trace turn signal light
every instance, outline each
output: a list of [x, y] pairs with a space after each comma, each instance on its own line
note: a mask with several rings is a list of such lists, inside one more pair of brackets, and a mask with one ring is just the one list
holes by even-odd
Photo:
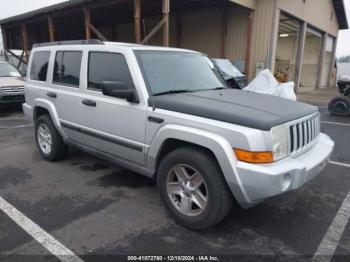
[[271, 152], [251, 152], [239, 149], [234, 149], [234, 151], [238, 160], [244, 162], [252, 163], [256, 164], [261, 163], [259, 164], [266, 163], [272, 163], [273, 161], [273, 153]]

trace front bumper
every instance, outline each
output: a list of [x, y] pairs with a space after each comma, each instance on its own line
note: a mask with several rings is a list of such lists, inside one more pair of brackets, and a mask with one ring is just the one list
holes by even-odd
[[242, 185], [241, 189], [244, 193], [246, 200], [241, 205], [246, 208], [253, 206], [265, 200], [266, 199], [289, 191], [298, 189], [313, 178], [323, 170], [326, 166], [334, 147], [334, 142], [326, 135], [321, 133], [315, 146], [310, 150], [295, 158], [290, 157], [271, 164], [256, 165], [242, 162], [237, 162], [237, 172]]
[[0, 104], [11, 104], [15, 103], [17, 104], [24, 103], [25, 101], [25, 96], [24, 91], [22, 92], [0, 92]]

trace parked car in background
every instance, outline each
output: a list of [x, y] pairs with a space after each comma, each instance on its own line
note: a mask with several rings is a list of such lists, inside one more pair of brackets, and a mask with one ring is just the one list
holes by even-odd
[[4, 62], [0, 62], [0, 105], [9, 104], [21, 104], [25, 102], [24, 90], [25, 80], [18, 71], [17, 69], [8, 63]]
[[217, 224], [226, 216], [235, 200], [244, 208], [252, 207], [270, 197], [300, 188], [323, 170], [334, 147], [334, 142], [320, 130], [320, 114], [317, 107], [287, 99], [229, 88], [213, 63], [206, 55], [190, 50], [95, 41], [75, 41], [34, 45], [31, 53], [25, 90], [26, 98], [23, 108], [26, 116], [35, 123], [35, 136], [37, 147], [42, 157], [49, 161], [58, 161], [67, 155], [69, 146], [76, 147], [113, 162], [120, 166], [149, 177], [155, 179], [164, 205], [177, 222], [187, 227], [198, 230]]
[[242, 89], [248, 85], [247, 77], [243, 74], [227, 59], [212, 59], [212, 60], [217, 67], [227, 83], [228, 83], [229, 87], [236, 89]]
[[348, 76], [341, 76], [337, 82], [337, 86], [340, 94], [343, 94], [339, 96], [338, 96], [331, 100], [328, 107], [329, 111], [332, 115], [346, 116], [350, 116], [350, 77]]

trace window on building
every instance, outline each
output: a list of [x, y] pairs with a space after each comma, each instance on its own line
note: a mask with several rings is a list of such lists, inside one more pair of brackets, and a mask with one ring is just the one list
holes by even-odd
[[33, 56], [32, 65], [31, 63], [30, 79], [33, 80], [40, 81], [44, 81], [44, 83], [47, 79], [47, 73], [50, 55], [50, 52], [46, 51], [41, 51], [39, 52], [35, 52]]
[[133, 87], [134, 86], [132, 78], [127, 64], [125, 59], [123, 55], [114, 53], [95, 52], [91, 52], [89, 56], [88, 82], [88, 89], [96, 90], [98, 91], [102, 89], [102, 85], [104, 81], [123, 82], [128, 86]]
[[59, 84], [75, 87], [79, 87], [80, 81], [80, 74], [82, 55], [82, 51], [58, 51], [56, 55], [54, 69], [53, 78], [53, 82]]

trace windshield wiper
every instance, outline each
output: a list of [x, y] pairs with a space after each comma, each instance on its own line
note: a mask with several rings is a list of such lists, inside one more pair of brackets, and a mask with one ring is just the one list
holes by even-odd
[[183, 93], [192, 92], [195, 90], [187, 89], [182, 89], [178, 90], [168, 90], [166, 91], [153, 94], [153, 96], [157, 96], [167, 94], [176, 94]]

